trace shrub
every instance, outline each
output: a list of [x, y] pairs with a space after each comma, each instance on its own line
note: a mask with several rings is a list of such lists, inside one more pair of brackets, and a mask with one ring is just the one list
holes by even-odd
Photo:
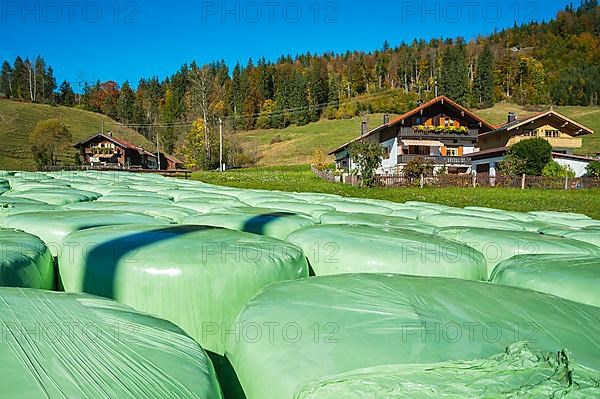
[[418, 157], [406, 163], [408, 164], [403, 168], [403, 173], [405, 177], [413, 178], [417, 178], [423, 175], [432, 175], [434, 170], [434, 162], [420, 157]]
[[518, 175], [522, 175], [525, 171], [526, 161], [512, 154], [508, 154], [502, 162], [497, 165], [497, 172], [500, 176], [505, 177], [510, 177]]
[[524, 173], [528, 175], [537, 176], [541, 175], [543, 170], [552, 159], [552, 147], [548, 141], [542, 138], [534, 138], [519, 142], [512, 146], [508, 152], [509, 156], [514, 156], [521, 159], [525, 162], [523, 170], [518, 172]]
[[314, 167], [318, 170], [322, 171], [326, 169], [327, 169], [329, 159], [328, 158], [325, 152], [322, 148], [318, 148], [314, 150], [311, 162]]
[[371, 187], [374, 185], [374, 177], [376, 171], [381, 165], [383, 154], [383, 149], [379, 144], [365, 140], [361, 140], [352, 144], [349, 149], [349, 153], [354, 162], [357, 166], [357, 171], [362, 177], [362, 186]]
[[566, 177], [575, 178], [576, 174], [568, 165], [566, 166], [561, 165], [553, 160], [545, 166], [542, 172], [542, 176], [549, 177]]
[[600, 161], [590, 161], [586, 169], [586, 175], [590, 177], [594, 177], [596, 178], [600, 177]]
[[35, 161], [38, 168], [48, 165], [58, 165], [61, 157], [66, 152], [70, 150], [72, 138], [70, 131], [64, 123], [58, 119], [43, 120], [38, 122], [35, 127], [29, 138], [31, 146], [31, 150]]

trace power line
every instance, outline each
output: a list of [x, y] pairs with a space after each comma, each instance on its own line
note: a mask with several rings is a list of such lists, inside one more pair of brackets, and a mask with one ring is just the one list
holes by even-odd
[[[279, 116], [288, 113], [293, 114], [309, 110], [321, 110], [331, 106], [337, 106], [344, 104], [370, 100], [373, 99], [383, 97], [388, 97], [397, 94], [396, 92], [387, 92], [367, 96], [365, 97], [357, 97], [349, 99], [346, 101], [334, 101], [326, 103], [318, 104], [314, 106], [305, 106], [293, 108], [289, 108], [270, 113], [272, 116]], [[188, 122], [158, 123], [119, 123], [120, 126], [132, 128], [158, 128], [181, 127], [191, 127], [195, 121], [190, 121]], [[252, 114], [232, 115], [233, 116], [222, 117], [223, 120], [231, 120], [233, 121], [245, 118], [262, 116], [262, 112]]]

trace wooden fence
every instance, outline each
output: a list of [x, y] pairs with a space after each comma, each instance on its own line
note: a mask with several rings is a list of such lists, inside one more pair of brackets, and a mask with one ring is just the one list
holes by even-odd
[[517, 176], [513, 177], [491, 176], [486, 173], [480, 173], [476, 175], [452, 175], [452, 174], [433, 176], [422, 176], [417, 178], [413, 178], [402, 176], [376, 176], [375, 181], [376, 186], [393, 188], [402, 187], [498, 187], [526, 189], [556, 189], [567, 190], [600, 188], [600, 178], [583, 177], [577, 178], [560, 178], [536, 176]]
[[329, 182], [337, 182], [341, 180], [337, 180], [335, 175], [330, 171], [325, 171], [317, 169], [314, 165], [311, 165], [311, 169], [313, 173], [324, 180], [328, 181]]

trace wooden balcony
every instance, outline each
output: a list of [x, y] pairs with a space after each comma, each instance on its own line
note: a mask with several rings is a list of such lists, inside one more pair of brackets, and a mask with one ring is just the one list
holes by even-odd
[[431, 156], [412, 154], [406, 154], [398, 156], [398, 164], [406, 164], [414, 159], [419, 158], [432, 162], [436, 165], [463, 166], [467, 167], [471, 166], [471, 158], [467, 157], [455, 156]]
[[[546, 140], [551, 144], [553, 148], [573, 148], [573, 149], [582, 147], [582, 138], [568, 138], [562, 137], [556, 138], [552, 138], [541, 136], [540, 137]], [[531, 136], [514, 136], [508, 141], [508, 146], [511, 146], [521, 141], [529, 139], [536, 138]]]
[[465, 133], [459, 133], [448, 130], [448, 131], [437, 132], [431, 131], [421, 131], [413, 127], [401, 127], [399, 133], [399, 137], [402, 138], [441, 139], [446, 138], [455, 139], [460, 138], [473, 139], [477, 139], [479, 132], [477, 129], [470, 129]]

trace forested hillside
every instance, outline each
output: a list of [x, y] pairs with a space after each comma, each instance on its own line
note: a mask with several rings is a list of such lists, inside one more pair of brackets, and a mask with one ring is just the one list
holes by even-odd
[[384, 43], [380, 49], [371, 52], [351, 51], [344, 53], [286, 55], [273, 62], [260, 58], [229, 69], [223, 60], [202, 66], [192, 62], [162, 81], [157, 78], [142, 79], [135, 85], [110, 81], [86, 84], [81, 95], [76, 94], [68, 83], [64, 81], [56, 93], [51, 69], [45, 66], [42, 59], [32, 61], [19, 59], [11, 65], [8, 61], [3, 64], [0, 90], [4, 95], [31, 101], [53, 102], [103, 113], [139, 131], [152, 140], [158, 134], [167, 152], [178, 152], [191, 142], [187, 135], [196, 119], [202, 118], [207, 151], [201, 165], [212, 166], [215, 162], [210, 143], [221, 118], [227, 131], [275, 128], [280, 129], [292, 124], [303, 125], [323, 118], [334, 119], [349, 118], [363, 113], [401, 113], [414, 106], [418, 99], [425, 100], [437, 94], [444, 94], [467, 106], [483, 109], [502, 101], [516, 102], [521, 105], [544, 104], [589, 106], [598, 104], [600, 91], [600, 8], [597, 0], [586, 0], [578, 7], [569, 6], [550, 21], [525, 24], [467, 41], [460, 38], [435, 39], [428, 42], [417, 39], [410, 43]]

